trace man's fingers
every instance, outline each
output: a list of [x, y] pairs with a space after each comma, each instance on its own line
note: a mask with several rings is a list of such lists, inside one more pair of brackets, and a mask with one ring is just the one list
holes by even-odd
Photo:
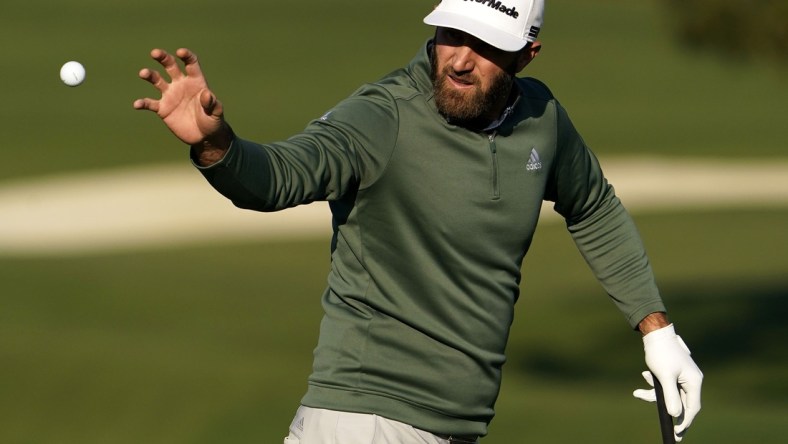
[[683, 434], [690, 426], [695, 417], [699, 412], [701, 408], [700, 390], [696, 387], [685, 384], [682, 388], [682, 396], [685, 402], [683, 416], [679, 418], [679, 420], [676, 426], [676, 434]]
[[682, 414], [683, 408], [681, 397], [677, 384], [673, 381], [662, 384], [666, 408], [667, 412], [674, 417], [678, 417]]
[[184, 64], [184, 68], [187, 76], [194, 77], [201, 77], [202, 73], [200, 65], [197, 56], [190, 50], [186, 48], [181, 48], [176, 51], [176, 55], [182, 60]]
[[[159, 62], [173, 81], [181, 79], [184, 75], [178, 63], [176, 58], [165, 51], [157, 48], [152, 50], [150, 54], [153, 59]], [[196, 54], [185, 48], [181, 48], [176, 51], [176, 56], [183, 61], [186, 75], [190, 77], [202, 77], [202, 72]], [[164, 92], [168, 85], [167, 81], [157, 72], [149, 69], [142, 69], [139, 74], [140, 77], [157, 87], [160, 91]]]
[[151, 57], [162, 65], [169, 76], [173, 80], [181, 78], [183, 74], [174, 57], [165, 51], [157, 48], [151, 51]]
[[[633, 392], [633, 396], [639, 399], [643, 400], [647, 402], [656, 402], [656, 394], [654, 389], [646, 390], [648, 389], [638, 389]], [[645, 371], [641, 373], [641, 374], [645, 381], [652, 387], [654, 386], [654, 382], [653, 377], [650, 371]]]
[[148, 98], [143, 99], [138, 99], [133, 102], [133, 107], [138, 110], [149, 110], [154, 112], [158, 112], [159, 105], [158, 101]]
[[151, 70], [146, 68], [147, 69], [142, 69], [139, 73], [139, 77], [144, 80], [150, 83], [157, 89], [162, 93], [163, 93], [167, 90], [169, 85], [160, 74], [156, 71]]
[[656, 394], [654, 389], [648, 390], [642, 389], [638, 389], [633, 392], [633, 396], [644, 401], [649, 402], [656, 402]]

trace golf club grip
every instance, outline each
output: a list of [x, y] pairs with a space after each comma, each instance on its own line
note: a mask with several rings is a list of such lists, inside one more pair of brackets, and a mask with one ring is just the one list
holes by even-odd
[[663, 444], [676, 444], [674, 433], [674, 428], [673, 419], [667, 411], [664, 396], [663, 389], [658, 379], [652, 374], [654, 382], [654, 387], [656, 396], [662, 440]]

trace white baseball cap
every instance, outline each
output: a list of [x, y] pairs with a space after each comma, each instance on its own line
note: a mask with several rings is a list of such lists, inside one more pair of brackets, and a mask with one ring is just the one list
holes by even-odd
[[523, 48], [527, 43], [535, 41], [542, 26], [544, 10], [544, 0], [442, 0], [434, 10], [423, 19], [425, 24], [456, 29], [466, 32], [491, 45], [504, 51], [515, 52]]

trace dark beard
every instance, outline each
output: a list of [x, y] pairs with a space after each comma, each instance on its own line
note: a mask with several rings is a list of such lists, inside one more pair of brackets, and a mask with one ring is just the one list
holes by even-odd
[[436, 106], [440, 114], [449, 121], [454, 124], [471, 128], [484, 128], [499, 116], [491, 115], [501, 104], [506, 102], [511, 92], [514, 76], [507, 70], [502, 71], [499, 75], [494, 78], [489, 90], [484, 93], [478, 85], [478, 80], [473, 77], [464, 76], [463, 80], [474, 82], [474, 92], [470, 95], [464, 94], [449, 86], [447, 77], [451, 72], [451, 67], [446, 66], [442, 72], [438, 74], [437, 63], [433, 47], [431, 61], [431, 78], [434, 90]]

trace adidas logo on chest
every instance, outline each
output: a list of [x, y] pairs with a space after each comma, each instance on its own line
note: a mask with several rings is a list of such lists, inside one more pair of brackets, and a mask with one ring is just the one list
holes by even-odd
[[530, 172], [538, 171], [542, 169], [542, 163], [540, 159], [539, 155], [535, 147], [532, 148], [528, 162], [526, 164], [526, 170]]

